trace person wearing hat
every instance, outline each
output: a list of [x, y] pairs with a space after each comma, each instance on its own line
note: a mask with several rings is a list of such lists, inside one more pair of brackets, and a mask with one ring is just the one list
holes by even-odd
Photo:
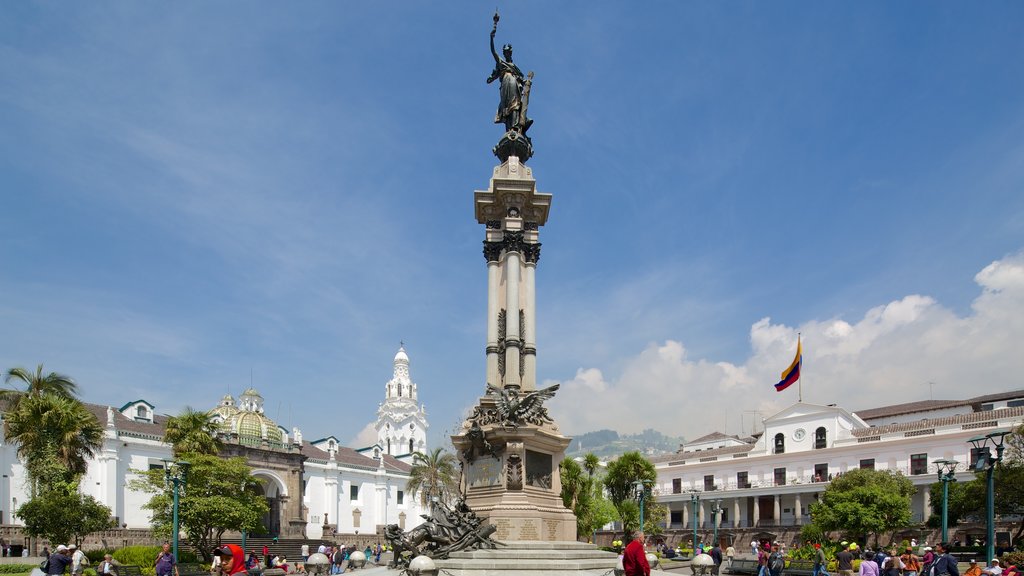
[[226, 576], [232, 576], [238, 574], [246, 574], [246, 562], [244, 550], [236, 544], [228, 544], [215, 549], [214, 554], [220, 558], [219, 567], [220, 573]]
[[815, 553], [812, 576], [830, 576], [827, 570], [827, 561], [825, 553], [820, 543], [814, 543]]
[[45, 570], [46, 574], [52, 576], [59, 575], [63, 575], [65, 571], [72, 561], [70, 556], [68, 547], [64, 545], [58, 545], [55, 552], [49, 556]]
[[970, 566], [965, 572], [963, 576], [982, 576], [982, 571], [978, 564], [977, 559], [970, 559]]
[[71, 572], [73, 576], [82, 576], [85, 568], [89, 563], [88, 559], [82, 550], [78, 549], [77, 545], [73, 544], [67, 546], [71, 554], [72, 566]]
[[982, 570], [983, 574], [991, 576], [1000, 576], [1003, 571], [999, 559], [992, 559], [990, 566]]

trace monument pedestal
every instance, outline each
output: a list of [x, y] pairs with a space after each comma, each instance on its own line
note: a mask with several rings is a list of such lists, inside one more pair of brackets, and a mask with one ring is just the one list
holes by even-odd
[[553, 423], [529, 424], [510, 426], [500, 422], [487, 424], [488, 414], [493, 419], [496, 397], [489, 396], [482, 398], [476, 412], [465, 424], [463, 434], [452, 438], [463, 466], [463, 491], [467, 504], [477, 515], [497, 528], [493, 538], [499, 541], [576, 541], [576, 517], [564, 505], [561, 498], [561, 485], [558, 467], [571, 440], [560, 434]]
[[606, 576], [615, 569], [618, 561], [616, 554], [600, 550], [594, 545], [576, 542], [555, 542], [519, 541], [511, 542], [492, 550], [479, 550], [454, 553], [448, 559], [435, 561], [437, 566], [444, 574], [454, 576], [492, 576], [496, 574], [533, 574], [549, 576]]

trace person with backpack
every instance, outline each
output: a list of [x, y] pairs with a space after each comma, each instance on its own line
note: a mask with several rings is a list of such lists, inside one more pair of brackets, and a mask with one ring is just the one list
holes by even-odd
[[903, 564], [903, 576], [917, 576], [921, 571], [921, 563], [917, 556], [913, 554], [913, 548], [907, 547], [904, 553], [900, 557], [900, 559]]
[[767, 566], [769, 575], [772, 576], [781, 576], [785, 566], [785, 562], [783, 554], [780, 551], [778, 543], [772, 546], [772, 551], [768, 558]]

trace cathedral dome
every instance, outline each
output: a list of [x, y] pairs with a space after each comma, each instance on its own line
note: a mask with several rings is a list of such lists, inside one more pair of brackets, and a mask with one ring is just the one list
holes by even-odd
[[237, 407], [230, 395], [226, 395], [212, 413], [225, 433], [236, 435], [240, 444], [259, 446], [265, 438], [272, 444], [281, 444], [284, 439], [284, 434], [279, 426], [271, 419], [264, 414], [262, 397], [255, 389], [251, 388], [242, 393]]

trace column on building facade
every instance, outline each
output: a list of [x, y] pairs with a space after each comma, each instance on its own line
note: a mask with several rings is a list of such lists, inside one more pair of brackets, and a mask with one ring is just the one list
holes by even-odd
[[504, 385], [518, 388], [522, 385], [519, 370], [522, 342], [520, 332], [519, 311], [521, 260], [521, 254], [514, 250], [506, 250], [505, 263], [505, 272], [506, 292], [505, 303], [506, 307], [505, 336], [505, 364]]
[[705, 522], [705, 510], [704, 501], [700, 501], [697, 505], [698, 516], [697, 517], [697, 524], [698, 528], [702, 528], [706, 527]]
[[776, 494], [773, 498], [774, 502], [773, 509], [773, 519], [775, 527], [781, 525], [781, 496]]
[[690, 512], [689, 503], [683, 501], [683, 515], [682, 513], [683, 519], [682, 524], [684, 529], [690, 528]]
[[760, 520], [760, 514], [759, 497], [755, 496], [752, 496], [753, 504], [753, 511], [752, 526], [755, 527], [759, 526]]
[[930, 515], [931, 508], [930, 497], [930, 491], [929, 486], [921, 486], [923, 508], [922, 509], [922, 519], [926, 520]]
[[801, 496], [798, 492], [795, 496], [795, 525], [802, 525], [802, 509]]
[[741, 498], [738, 497], [733, 499], [733, 526], [737, 528], [742, 527], [740, 512], [740, 504]]

